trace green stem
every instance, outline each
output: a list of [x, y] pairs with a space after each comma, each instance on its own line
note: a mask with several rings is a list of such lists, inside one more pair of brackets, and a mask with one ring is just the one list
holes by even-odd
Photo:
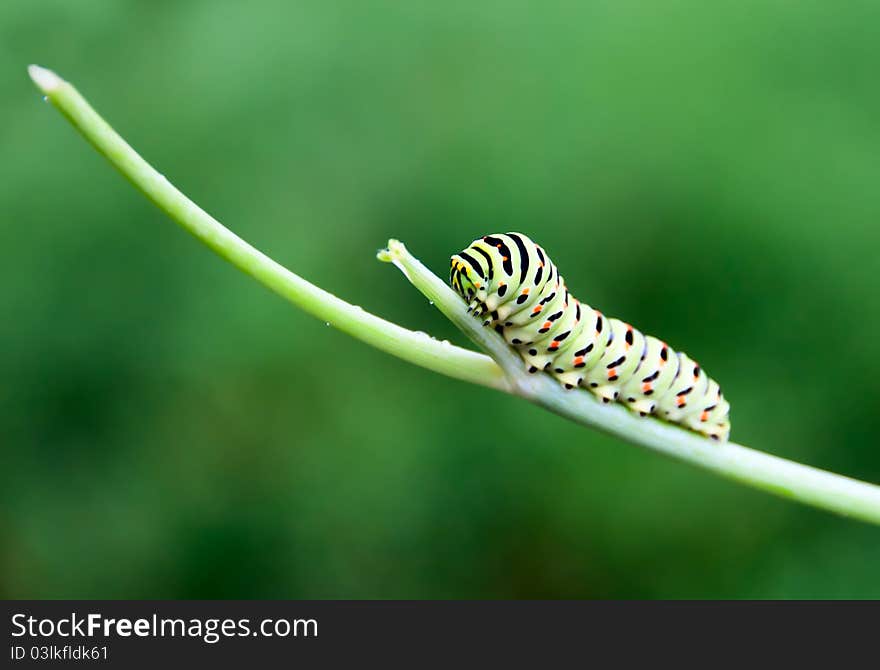
[[192, 202], [147, 163], [105, 123], [72, 86], [47, 69], [30, 66], [31, 77], [50, 102], [66, 116], [73, 126], [137, 188], [175, 221], [225, 259], [310, 314], [359, 339], [400, 358], [451, 377], [509, 392], [575, 421], [768, 492], [851, 517], [880, 524], [880, 487], [756, 451], [734, 443], [716, 444], [670, 424], [635, 416], [620, 405], [603, 405], [585, 390], [566, 391], [548, 375], [527, 375], [520, 359], [501, 337], [468, 314], [462, 300], [394, 239], [379, 257], [398, 266], [408, 279], [475, 343], [490, 354], [491, 358], [408, 330], [369, 313], [338, 298], [297, 276], [240, 239]]
[[576, 422], [711, 471], [725, 477], [777, 495], [865, 521], [880, 524], [880, 487], [774, 456], [734, 443], [716, 443], [674, 425], [649, 417], [641, 418], [618, 404], [603, 404], [587, 391], [577, 389], [568, 391], [547, 374], [527, 374], [523, 362], [504, 341], [502, 337], [468, 314], [462, 299], [405, 249], [405, 245], [392, 239], [381, 257], [399, 267], [410, 282], [427, 297], [458, 327], [497, 361], [513, 384], [510, 392]]
[[73, 86], [48, 70], [32, 65], [29, 69], [30, 76], [46, 97], [97, 150], [126, 178], [178, 224], [232, 264], [305, 311], [339, 330], [404, 360], [461, 380], [502, 390], [509, 388], [504, 374], [491, 358], [432, 338], [424, 333], [414, 332], [387, 321], [339, 298], [299, 277], [253, 247], [230, 231], [189, 199], [151, 166], [103, 120]]

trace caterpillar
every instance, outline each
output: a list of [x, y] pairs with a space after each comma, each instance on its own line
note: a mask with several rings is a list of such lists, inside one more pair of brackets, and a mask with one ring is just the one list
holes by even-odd
[[485, 319], [482, 325], [493, 327], [523, 358], [530, 373], [546, 371], [560, 381], [566, 389], [586, 388], [607, 403], [617, 400], [642, 416], [650, 415], [681, 426], [718, 441], [727, 441], [730, 431], [729, 404], [723, 396], [720, 387], [700, 366], [684, 353], [675, 351], [663, 341], [641, 332], [623, 321], [608, 317], [572, 296], [556, 267], [542, 248], [520, 232], [488, 235], [473, 241], [467, 248], [451, 257], [450, 284], [476, 315]]

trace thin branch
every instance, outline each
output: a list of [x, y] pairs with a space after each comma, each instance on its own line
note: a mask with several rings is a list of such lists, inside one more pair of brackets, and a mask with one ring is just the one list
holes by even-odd
[[434, 339], [423, 333], [411, 331], [381, 318], [343, 300], [299, 277], [253, 247], [226, 228], [178, 190], [160, 173], [153, 168], [102, 119], [73, 86], [49, 70], [33, 65], [28, 68], [30, 76], [46, 97], [97, 150], [137, 188], [178, 224], [232, 264], [305, 311], [339, 330], [404, 360], [457, 379], [501, 390], [508, 389], [507, 380], [498, 366], [487, 356]]
[[[438, 309], [478, 346], [485, 351], [504, 369], [508, 371], [508, 377], [512, 381], [521, 376], [522, 360], [500, 336], [491, 329], [482, 327], [481, 322], [468, 314], [464, 302], [438, 277], [408, 252], [404, 244], [393, 239], [388, 241], [388, 247], [379, 251], [377, 256], [380, 261], [393, 263], [410, 282], [428, 298], [429, 302]], [[515, 375], [510, 375], [509, 370], [516, 370]], [[511, 386], [510, 391], [515, 391]]]
[[218, 254], [310, 314], [359, 339], [400, 358], [451, 377], [509, 392], [575, 421], [774, 494], [862, 520], [880, 524], [880, 487], [765, 454], [734, 443], [718, 444], [652, 418], [639, 418], [619, 405], [603, 405], [585, 390], [566, 391], [547, 374], [528, 375], [521, 360], [500, 336], [468, 314], [463, 301], [394, 239], [379, 257], [398, 266], [408, 279], [475, 343], [491, 354], [492, 358], [408, 330], [362, 310], [305, 281], [241, 240], [192, 202], [149, 165], [105, 123], [72, 86], [48, 70], [31, 65], [29, 74], [48, 100], [65, 115], [75, 128], [137, 188], [180, 225]]

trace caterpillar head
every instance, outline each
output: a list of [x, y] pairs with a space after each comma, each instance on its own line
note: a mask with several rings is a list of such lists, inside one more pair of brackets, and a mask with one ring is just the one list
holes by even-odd
[[480, 311], [479, 306], [485, 303], [488, 295], [488, 283], [485, 279], [486, 271], [465, 251], [451, 257], [450, 283], [453, 289], [468, 303], [470, 308]]

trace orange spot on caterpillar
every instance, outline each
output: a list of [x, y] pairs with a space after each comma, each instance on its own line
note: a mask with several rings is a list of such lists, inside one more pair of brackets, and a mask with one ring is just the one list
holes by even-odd
[[642, 392], [645, 393], [652, 390], [652, 385], [649, 381], [648, 383], [643, 383], [642, 388]]
[[707, 411], [703, 411], [701, 415], [700, 420], [701, 422], [705, 422], [708, 420], [709, 412]]
[[574, 365], [579, 365], [584, 362], [584, 357], [582, 356], [577, 356], [579, 357], [575, 357], [573, 361]]
[[611, 379], [617, 376], [616, 373], [616, 369], [613, 368], [609, 370], [608, 371], [607, 375], [609, 379]]
[[684, 406], [686, 402], [686, 399], [682, 396], [683, 397], [678, 397], [676, 400], [677, 406], [680, 407]]
[[543, 308], [541, 305], [536, 305], [533, 310], [533, 314], [537, 314], [541, 312]]
[[553, 340], [549, 348], [554, 349], [558, 348], [559, 344], [559, 342], [555, 340]]
[[528, 294], [530, 289], [527, 287], [523, 289], [522, 293], [523, 295], [527, 295]]
[[510, 259], [506, 256], [505, 256], [503, 257], [502, 258], [503, 261], [507, 261]]
[[552, 322], [548, 321], [545, 321], [542, 325], [542, 329], [548, 329], [552, 326]]

